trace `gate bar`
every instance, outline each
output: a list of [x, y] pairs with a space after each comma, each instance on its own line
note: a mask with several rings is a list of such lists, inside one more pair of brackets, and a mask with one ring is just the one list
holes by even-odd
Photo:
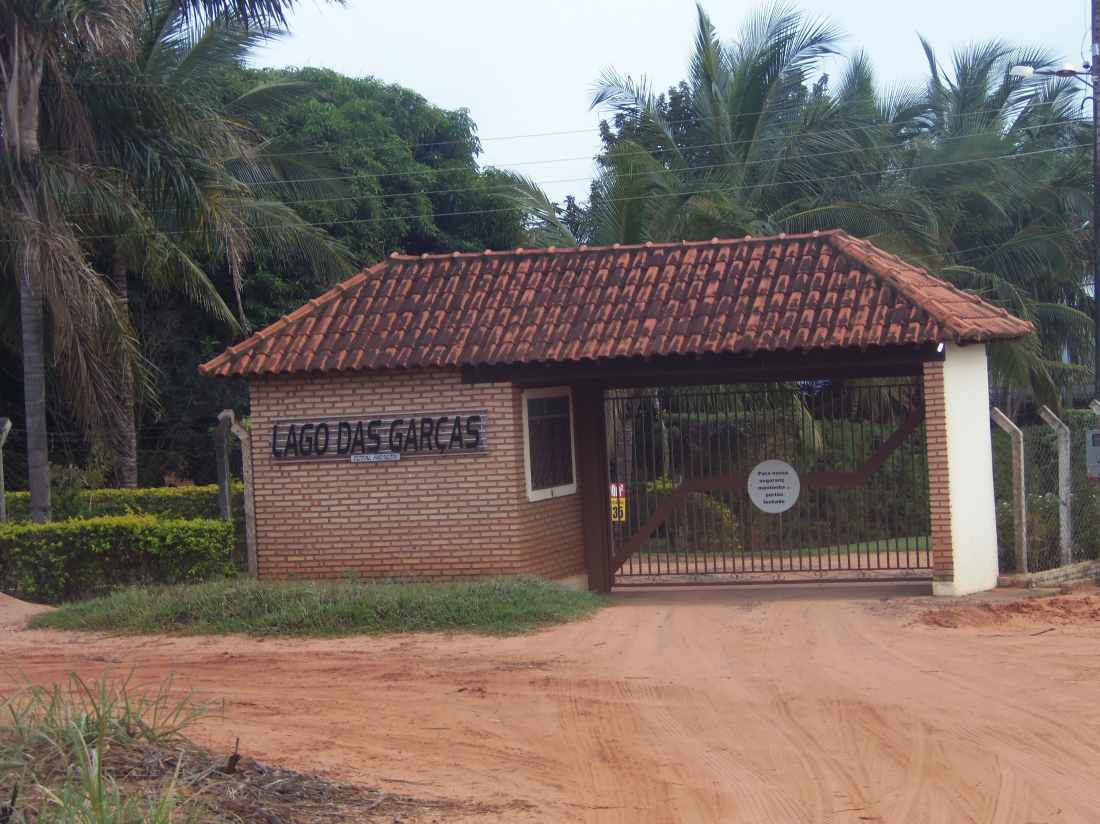
[[[683, 501], [690, 492], [737, 490], [746, 487], [748, 475], [685, 479], [661, 504], [649, 518], [611, 560], [611, 573], [618, 571], [624, 564]], [[852, 472], [808, 473], [800, 477], [801, 485], [809, 487], [824, 486], [853, 486], [867, 483], [895, 450], [925, 421], [925, 410], [921, 407], [915, 409], [890, 436], [880, 446], [860, 468]]]

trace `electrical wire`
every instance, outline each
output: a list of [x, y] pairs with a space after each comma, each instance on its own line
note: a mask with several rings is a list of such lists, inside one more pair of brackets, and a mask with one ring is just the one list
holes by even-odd
[[[516, 205], [501, 208], [468, 210], [417, 215], [397, 215], [369, 218], [351, 218], [327, 221], [312, 222], [306, 221], [252, 226], [248, 227], [257, 230], [304, 227], [324, 228], [336, 225], [361, 224], [371, 224], [427, 218], [453, 217], [510, 212], [520, 207]], [[928, 164], [917, 168], [928, 169], [951, 167], [972, 163], [985, 163], [1067, 151], [1063, 146], [1029, 152], [985, 158], [975, 158], [936, 164]], [[754, 185], [721, 187], [693, 190], [690, 195], [711, 194], [746, 190], [758, 187]], [[812, 178], [816, 182], [858, 178], [881, 173], [873, 171]], [[651, 194], [619, 198], [609, 198], [613, 202], [627, 202], [652, 198]], [[161, 235], [184, 235], [189, 233], [182, 230], [160, 230]], [[108, 239], [114, 235], [81, 235], [81, 239]], [[723, 167], [740, 164], [719, 164]]]
[[[324, 198], [308, 198], [296, 200], [279, 199], [284, 205], [307, 205], [340, 202], [358, 202], [375, 198], [410, 197], [478, 191], [485, 191], [484, 186], [441, 189], [427, 189], [410, 192], [383, 192], [371, 193], [359, 196], [347, 196]], [[778, 163], [775, 159], [761, 159], [734, 163], [725, 163], [688, 167], [682, 171], [691, 172], [728, 168], [741, 168], [758, 165], [770, 165]], [[835, 155], [849, 155], [864, 151], [872, 151], [874, 147], [868, 148], [856, 148], [811, 154], [793, 155], [780, 158], [778, 162], [789, 163]], [[990, 158], [974, 158], [958, 162], [982, 162], [989, 160], [1009, 159], [1037, 154], [1072, 151], [1074, 147], [1060, 146], [1031, 152], [1024, 152]], [[541, 186], [554, 184], [591, 181], [591, 177], [536, 181], [536, 185]], [[881, 173], [880, 169], [866, 172], [854, 173], [860, 175], [871, 175]], [[914, 168], [934, 168], [938, 165], [947, 164], [929, 164]], [[806, 178], [802, 180], [824, 180], [834, 178]], [[274, 181], [270, 185], [277, 187], [284, 181]], [[784, 181], [784, 183], [801, 182], [796, 179]], [[674, 173], [678, 170], [666, 170]]]
[[[465, 167], [457, 169], [444, 167], [421, 170], [386, 172], [374, 174], [359, 174], [279, 180], [272, 183], [280, 184], [315, 183], [346, 180], [378, 180], [382, 178], [408, 176], [433, 172], [466, 171]], [[595, 160], [597, 156], [578, 156], [572, 157], [520, 162], [506, 164], [507, 168]], [[889, 151], [894, 147], [869, 146], [852, 148], [810, 155], [794, 155], [791, 159], [813, 158], [833, 154], [850, 154], [862, 152]], [[754, 139], [704, 144], [681, 147], [681, 151], [721, 147], [732, 148], [758, 142]], [[1072, 128], [1077, 121], [1067, 121], [1025, 127], [1030, 131], [1048, 128]], [[833, 134], [850, 133], [858, 130], [851, 128], [835, 128], [808, 133], [806, 137], [817, 137]], [[642, 149], [635, 152], [621, 152], [626, 156], [641, 156], [672, 153], [671, 149], [653, 151]], [[936, 138], [936, 144], [954, 140], [973, 139], [974, 135], [966, 134]], [[270, 155], [274, 158], [292, 156], [294, 154], [281, 153]], [[767, 160], [755, 161], [746, 161], [747, 164], [772, 162]], [[324, 155], [321, 151], [300, 154]], [[483, 168], [498, 168], [491, 165]], [[545, 181], [550, 182], [570, 182], [566, 181]]]

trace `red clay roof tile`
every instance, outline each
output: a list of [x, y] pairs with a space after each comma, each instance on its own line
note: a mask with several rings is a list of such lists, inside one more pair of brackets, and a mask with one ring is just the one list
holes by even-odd
[[1032, 333], [1032, 326], [839, 230], [808, 235], [685, 243], [404, 257], [395, 255], [328, 292], [200, 367], [204, 375], [229, 376], [339, 370], [545, 362], [617, 357], [813, 349], [818, 348], [1015, 340]]

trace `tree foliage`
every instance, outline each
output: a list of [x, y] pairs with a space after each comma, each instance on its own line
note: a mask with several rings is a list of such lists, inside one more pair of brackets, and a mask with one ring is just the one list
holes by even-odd
[[[87, 194], [61, 202], [85, 264], [110, 302], [111, 258], [123, 258], [125, 311], [120, 314], [142, 352], [146, 390], [139, 404], [142, 484], [159, 483], [166, 473], [207, 481], [213, 477], [211, 428], [217, 412], [228, 406], [247, 414], [246, 386], [199, 379], [195, 368], [249, 328], [261, 328], [360, 268], [375, 263], [391, 252], [438, 252], [515, 246], [522, 238], [522, 212], [495, 199], [500, 177], [477, 167], [478, 140], [468, 113], [443, 111], [409, 90], [370, 79], [353, 79], [314, 69], [288, 72], [245, 70], [241, 62], [252, 46], [277, 33], [256, 23], [189, 17], [178, 3], [150, 0], [134, 18], [134, 47], [67, 66], [67, 75], [89, 123], [87, 174], [102, 202]], [[69, 404], [56, 364], [47, 364], [54, 460], [88, 460], [82, 419]], [[0, 360], [0, 411], [22, 427], [18, 324], [9, 321]], [[46, 117], [45, 154], [61, 147]], [[14, 292], [4, 288], [0, 302], [15, 310]], [[13, 448], [21, 446], [18, 432], [7, 450], [11, 468]], [[8, 487], [21, 486], [18, 468]]]
[[528, 210], [534, 242], [546, 245], [632, 243], [803, 232], [840, 227], [1037, 324], [1036, 338], [991, 347], [992, 379], [1034, 391], [1043, 400], [1054, 402], [1057, 388], [1078, 379], [1092, 359], [1089, 253], [1082, 226], [1091, 211], [1090, 124], [1080, 120], [1080, 95], [1071, 80], [1029, 81], [1008, 74], [1014, 64], [1050, 67], [1054, 56], [993, 41], [956, 51], [945, 65], [925, 42], [929, 73], [922, 85], [882, 90], [864, 54], [851, 56], [838, 83], [822, 72], [823, 58], [837, 53], [838, 31], [829, 21], [809, 18], [780, 3], [754, 12], [731, 42], [722, 42], [701, 7], [686, 80], [659, 95], [646, 83], [608, 69], [598, 80], [590, 102], [614, 113], [602, 126], [603, 148], [587, 207], [566, 217], [529, 180], [513, 175], [510, 196]]

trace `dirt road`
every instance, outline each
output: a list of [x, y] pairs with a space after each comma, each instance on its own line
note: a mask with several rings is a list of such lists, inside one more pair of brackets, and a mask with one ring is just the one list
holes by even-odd
[[263, 760], [416, 795], [490, 802], [501, 808], [478, 822], [586, 822], [640, 824], [679, 822], [987, 822], [991, 824], [1100, 821], [1100, 593], [977, 608], [970, 602], [928, 617], [944, 603], [916, 597], [922, 588], [862, 586], [619, 592], [615, 606], [584, 622], [509, 640], [431, 635], [320, 641], [280, 641], [242, 638], [124, 638], [15, 630], [18, 609], [9, 601], [0, 610], [0, 661], [36, 680], [62, 677], [71, 669], [95, 677], [112, 655], [120, 672], [136, 667], [139, 680], [159, 679], [176, 666], [179, 677], [227, 701], [226, 719], [207, 728], [208, 743], [224, 748], [240, 735], [242, 750]]

